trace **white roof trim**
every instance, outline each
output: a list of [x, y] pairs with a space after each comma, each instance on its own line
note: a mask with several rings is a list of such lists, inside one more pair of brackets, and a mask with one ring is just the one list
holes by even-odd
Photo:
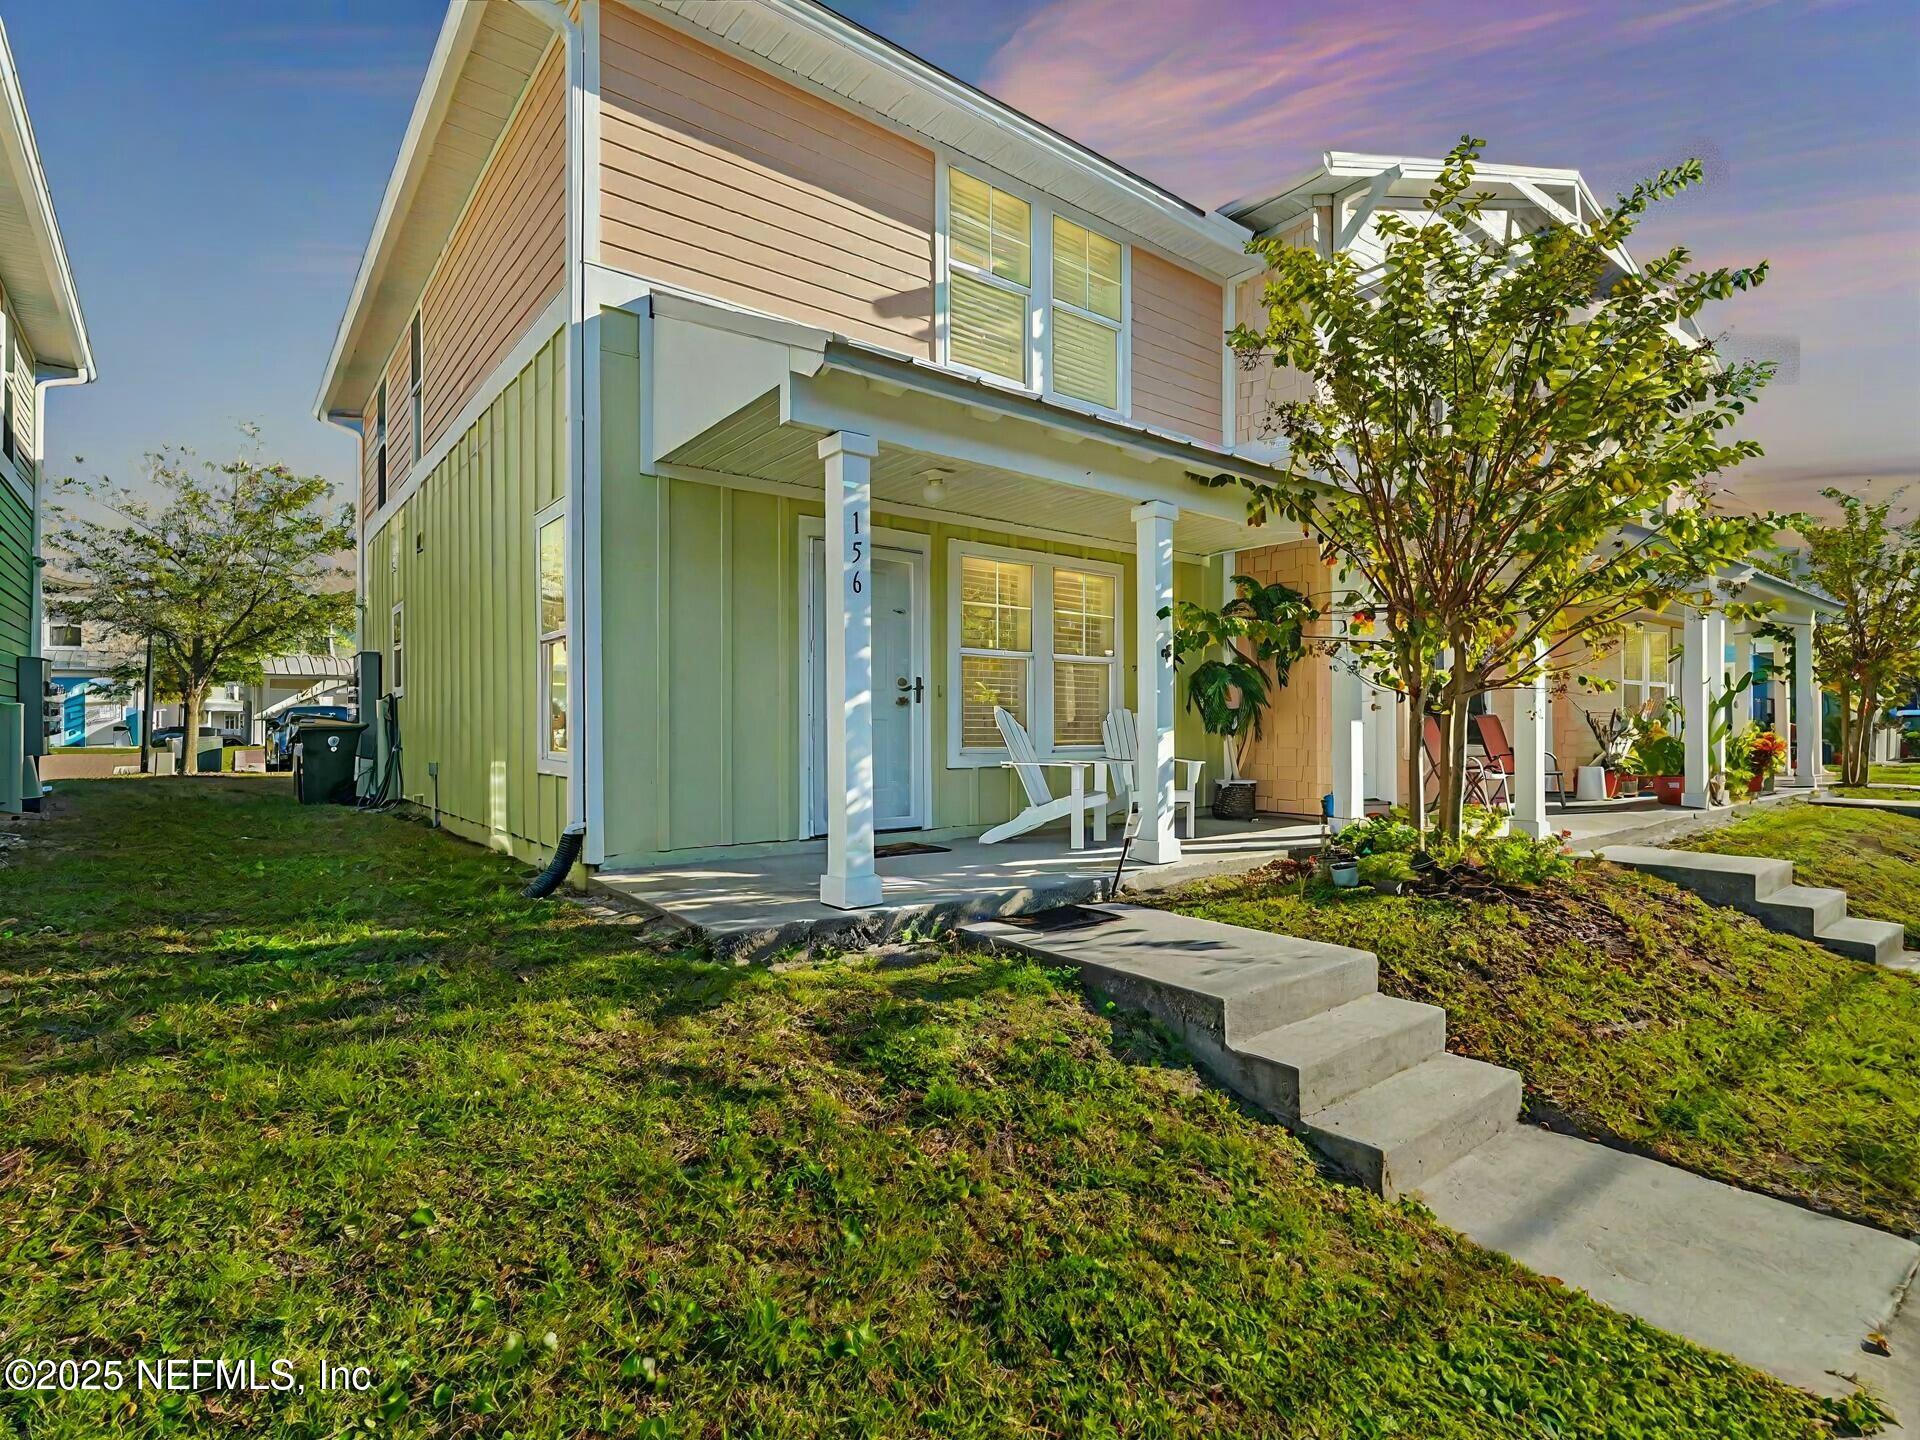
[[[18, 70], [3, 24], [0, 24], [0, 90], [4, 90], [4, 126], [0, 128], [0, 150], [28, 204], [26, 219], [42, 261], [49, 297], [66, 326], [63, 336], [37, 335], [28, 327], [28, 337], [39, 363], [73, 371], [74, 377], [88, 382], [97, 376], [90, 341], [24, 97]], [[5, 276], [13, 290], [29, 289], [19, 276]]]

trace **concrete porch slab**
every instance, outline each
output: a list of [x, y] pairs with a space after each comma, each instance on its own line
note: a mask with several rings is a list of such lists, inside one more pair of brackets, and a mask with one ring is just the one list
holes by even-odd
[[1920, 1351], [1899, 1352], [1875, 1367], [1860, 1346], [1869, 1333], [1888, 1330], [1920, 1263], [1920, 1248], [1914, 1242], [1719, 1183], [1648, 1159], [1535, 1128], [1514, 1128], [1486, 1141], [1435, 1177], [1417, 1193], [1440, 1219], [1484, 1246], [1510, 1254], [1533, 1269], [1579, 1287], [1599, 1301], [1747, 1362], [1793, 1384], [1833, 1396], [1848, 1393], [1847, 1374], [1873, 1379], [1884, 1396], [1896, 1375], [1920, 1366]]
[[[707, 932], [719, 952], [742, 960], [793, 947], [831, 944], [845, 949], [877, 943], [904, 933], [1100, 900], [1108, 895], [1120, 854], [1118, 817], [1106, 842], [1071, 851], [1059, 826], [987, 847], [974, 838], [934, 839], [911, 834], [883, 836], [881, 841], [938, 845], [938, 851], [880, 859], [876, 864], [884, 886], [883, 905], [859, 911], [840, 911], [819, 903], [819, 877], [825, 865], [825, 841], [803, 842], [760, 853], [724, 855], [625, 871], [602, 870], [590, 888], [620, 900], [654, 908]], [[1128, 861], [1124, 883], [1151, 888], [1251, 870], [1318, 840], [1318, 824], [1272, 817], [1232, 823], [1201, 816], [1198, 837], [1184, 840], [1182, 861], [1150, 868]]]

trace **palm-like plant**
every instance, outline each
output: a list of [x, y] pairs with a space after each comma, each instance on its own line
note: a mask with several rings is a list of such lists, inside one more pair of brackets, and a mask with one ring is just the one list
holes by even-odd
[[1291, 667], [1306, 648], [1305, 627], [1321, 614], [1305, 596], [1281, 583], [1265, 584], [1247, 575], [1234, 575], [1235, 596], [1216, 610], [1187, 600], [1172, 606], [1174, 662], [1198, 652], [1210, 652], [1187, 673], [1187, 702], [1208, 732], [1227, 741], [1224, 766], [1228, 782], [1238, 779], [1246, 747], [1262, 733], [1263, 716], [1273, 689], [1286, 686]]

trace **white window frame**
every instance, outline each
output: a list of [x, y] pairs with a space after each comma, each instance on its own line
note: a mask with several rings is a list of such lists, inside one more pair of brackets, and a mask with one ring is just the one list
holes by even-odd
[[1115, 584], [1115, 644], [1110, 673], [1109, 711], [1126, 703], [1126, 572], [1122, 564], [956, 539], [949, 541], [947, 560], [947, 623], [944, 643], [948, 769], [997, 767], [1008, 759], [1005, 746], [966, 748], [962, 742], [961, 627], [963, 558], [973, 556], [1026, 565], [1033, 571], [1031, 652], [975, 651], [1028, 658], [1027, 728], [1042, 759], [1098, 759], [1105, 753], [1103, 744], [1063, 747], [1054, 746], [1053, 683], [1054, 679], [1053, 616], [1054, 571], [1065, 570], [1109, 576]]
[[411, 447], [410, 468], [418, 465], [424, 450], [422, 430], [423, 412], [424, 356], [424, 335], [421, 312], [416, 310], [409, 325], [408, 338], [409, 362], [409, 386]]
[[[935, 233], [935, 325], [936, 361], [942, 366], [999, 387], [1043, 398], [1049, 402], [1088, 414], [1124, 420], [1131, 417], [1132, 243], [1105, 223], [972, 159], [936, 149], [937, 169]], [[1027, 383], [1021, 382], [956, 361], [951, 355], [951, 270], [957, 266], [965, 275], [1016, 295], [1022, 288], [953, 260], [949, 252], [950, 214], [950, 172], [955, 169], [1027, 202], [1030, 216], [1029, 254]], [[1121, 311], [1118, 322], [1117, 405], [1111, 409], [1054, 390], [1052, 382], [1052, 234], [1054, 214], [1118, 244], [1121, 252]], [[1114, 323], [1062, 301], [1062, 307], [1105, 326]]]
[[[549, 686], [548, 643], [557, 638], [567, 643], [569, 666], [578, 663], [571, 641], [571, 611], [565, 612], [561, 628], [549, 631], [540, 630], [540, 535], [547, 525], [565, 519], [567, 501], [562, 496], [535, 513], [530, 536], [532, 549], [533, 603], [535, 614], [535, 698], [536, 767], [539, 773], [562, 776], [570, 773], [571, 746], [577, 729], [570, 705], [567, 717], [568, 752], [549, 751], [546, 709]], [[562, 546], [562, 595], [567, 595], [568, 571], [571, 565], [570, 546]]]
[[390, 610], [387, 655], [389, 693], [397, 697], [404, 696], [405, 667], [404, 662], [404, 643], [405, 637], [404, 600], [394, 602]]
[[[1624, 713], [1638, 713], [1653, 702], [1656, 688], [1662, 702], [1672, 697], [1675, 687], [1673, 678], [1674, 658], [1678, 648], [1674, 640], [1678, 632], [1669, 627], [1640, 623], [1631, 628], [1622, 638], [1619, 657], [1621, 708]], [[1667, 634], [1667, 663], [1664, 677], [1654, 679], [1651, 661], [1651, 637], [1655, 629]], [[1643, 679], [1628, 679], [1626, 659], [1628, 646], [1638, 647]], [[1636, 689], [1640, 693], [1637, 700], [1630, 698]]]

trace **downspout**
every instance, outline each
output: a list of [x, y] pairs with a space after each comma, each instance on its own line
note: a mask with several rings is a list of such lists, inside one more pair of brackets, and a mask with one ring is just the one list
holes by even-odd
[[524, 893], [534, 897], [548, 894], [560, 884], [580, 854], [587, 835], [590, 737], [586, 734], [589, 655], [598, 637], [587, 633], [584, 580], [588, 563], [587, 389], [586, 208], [588, 196], [586, 113], [586, 32], [561, 0], [514, 0], [518, 5], [557, 33], [565, 46], [567, 353], [567, 445], [566, 518], [568, 549], [565, 588], [570, 652], [568, 670], [569, 761], [567, 771], [568, 820], [552, 862]]

